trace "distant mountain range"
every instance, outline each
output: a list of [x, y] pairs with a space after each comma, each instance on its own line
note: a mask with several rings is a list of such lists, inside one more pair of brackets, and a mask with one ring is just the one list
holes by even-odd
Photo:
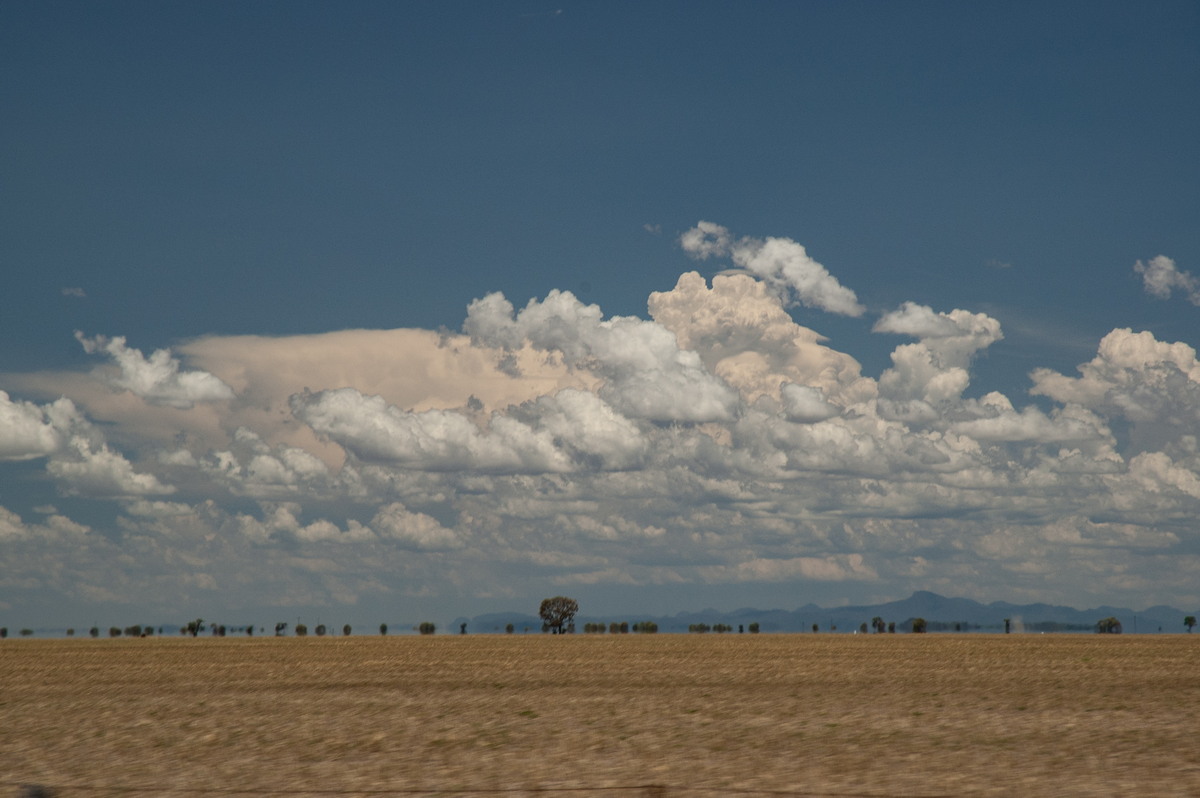
[[[722, 624], [737, 629], [757, 622], [762, 632], [811, 632], [815, 623], [821, 632], [851, 632], [878, 616], [886, 623], [895, 623], [897, 631], [910, 631], [913, 618], [925, 618], [930, 632], [961, 631], [1003, 632], [1008, 618], [1014, 632], [1075, 632], [1094, 631], [1099, 620], [1110, 617], [1118, 618], [1125, 633], [1185, 633], [1184, 617], [1198, 612], [1186, 612], [1167, 606], [1155, 606], [1140, 611], [1108, 606], [1081, 610], [1066, 606], [1039, 603], [1023, 605], [1001, 602], [986, 604], [963, 598], [950, 598], [926, 591], [918, 591], [906, 599], [881, 604], [824, 608], [811, 603], [792, 611], [778, 609], [762, 610], [748, 608], [725, 612], [710, 609], [667, 616], [638, 615], [602, 616], [582, 614], [575, 621], [580, 631], [586, 623], [611, 623], [653, 621], [661, 632], [687, 632], [690, 626]], [[468, 633], [501, 633], [510, 622], [517, 632], [540, 631], [541, 621], [537, 616], [518, 613], [492, 613], [469, 618], [459, 617], [446, 632], [456, 632], [466, 622]]]

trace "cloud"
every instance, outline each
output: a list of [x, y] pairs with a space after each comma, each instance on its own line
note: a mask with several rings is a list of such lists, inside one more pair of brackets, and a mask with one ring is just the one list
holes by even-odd
[[892, 400], [920, 400], [933, 403], [956, 399], [968, 386], [970, 361], [978, 351], [1003, 338], [999, 322], [986, 315], [957, 309], [947, 313], [936, 313], [929, 307], [906, 301], [900, 308], [882, 316], [873, 327], [874, 332], [903, 334], [920, 339], [918, 343], [899, 346], [892, 354], [893, 367], [882, 374], [879, 383], [881, 394]]
[[819, 263], [809, 257], [804, 246], [788, 238], [757, 239], [746, 237], [734, 240], [726, 228], [710, 222], [702, 221], [681, 235], [680, 244], [684, 251], [698, 259], [729, 256], [736, 266], [762, 280], [787, 301], [841, 315], [859, 316], [866, 312], [853, 291], [843, 286]]
[[26, 460], [47, 456], [60, 450], [66, 442], [70, 429], [83, 420], [72, 401], [64, 397], [46, 406], [39, 406], [31, 402], [14, 400], [5, 391], [0, 391], [0, 460]]
[[1132, 424], [1134, 452], [1152, 449], [1171, 450], [1179, 446], [1189, 446], [1200, 428], [1200, 363], [1193, 348], [1183, 342], [1160, 342], [1149, 331], [1135, 332], [1128, 328], [1114, 329], [1101, 340], [1097, 354], [1092, 360], [1079, 366], [1080, 377], [1069, 377], [1042, 367], [1032, 372], [1033, 387], [1030, 392], [1064, 403], [1076, 404], [1106, 416], [1124, 419]]
[[80, 287], [64, 287], [61, 292], [63, 296], [67, 296], [79, 298], [84, 298], [87, 296], [85, 290]]
[[[176, 607], [182, 600], [292, 603], [384, 601], [506, 601], [586, 585], [600, 596], [651, 595], [653, 590], [795, 583], [848, 596], [925, 588], [1009, 597], [1063, 595], [1116, 599], [1128, 584], [1151, 584], [1152, 568], [1166, 587], [1158, 600], [1189, 597], [1200, 493], [1200, 369], [1193, 346], [1120, 327], [1107, 334], [1073, 376], [1042, 368], [1031, 372], [1033, 401], [1021, 393], [973, 388], [975, 360], [1004, 335], [998, 320], [984, 313], [905, 302], [874, 320], [873, 333], [904, 336], [883, 373], [865, 375], [858, 359], [788, 313], [803, 283], [784, 268], [746, 269], [768, 243], [739, 240], [708, 222], [686, 233], [680, 245], [699, 257], [730, 257], [739, 268], [707, 279], [693, 271], [647, 298], [647, 318], [610, 315], [562, 290], [516, 307], [502, 294], [483, 295], [466, 309], [462, 334], [424, 330], [350, 330], [303, 337], [211, 336], [145, 357], [119, 339], [79, 337], [85, 347], [113, 361], [93, 371], [5, 375], [0, 401], [0, 457], [14, 469], [46, 468], [46, 476], [69, 500], [39, 516], [17, 503], [0, 521], [0, 574], [36, 567], [53, 576], [20, 577], [66, 595], [108, 600], [130, 595]], [[794, 247], [778, 245], [793, 263], [803, 265]], [[1125, 568], [1119, 580], [1105, 569], [1116, 560]]]
[[582, 304], [571, 292], [551, 291], [543, 301], [531, 300], [518, 314], [501, 294], [491, 294], [470, 304], [464, 328], [477, 345], [513, 350], [526, 343], [539, 350], [558, 353], [568, 367], [592, 375], [601, 381], [598, 394], [624, 416], [662, 422], [701, 422], [729, 419], [737, 400], [736, 393], [705, 369], [697, 353], [680, 348], [674, 335], [660, 324], [633, 317], [604, 318], [599, 306]]
[[109, 355], [119, 370], [114, 373], [106, 373], [103, 378], [114, 388], [131, 392], [152, 404], [184, 409], [189, 409], [199, 402], [231, 400], [235, 395], [230, 387], [213, 375], [202, 371], [181, 371], [179, 361], [171, 356], [170, 351], [165, 349], [156, 350], [148, 359], [138, 350], [127, 347], [124, 336], [111, 339], [102, 336], [88, 338], [76, 330], [75, 337], [89, 354], [103, 353]]
[[65, 491], [72, 495], [99, 497], [123, 497], [171, 494], [176, 490], [173, 486], [163, 484], [154, 474], [135, 472], [131, 463], [121, 454], [112, 450], [105, 444], [95, 446], [83, 437], [74, 437], [65, 451], [48, 462], [47, 469], [51, 475], [60, 480]]
[[1160, 299], [1169, 299], [1173, 291], [1178, 290], [1187, 296], [1188, 301], [1200, 307], [1200, 279], [1188, 272], [1179, 270], [1173, 260], [1163, 255], [1159, 255], [1147, 262], [1137, 261], [1134, 266], [1134, 271], [1142, 276], [1144, 290], [1150, 295]]

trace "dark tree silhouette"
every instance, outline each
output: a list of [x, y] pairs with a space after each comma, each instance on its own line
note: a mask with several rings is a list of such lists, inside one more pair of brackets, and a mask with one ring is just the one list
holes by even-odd
[[1096, 629], [1098, 633], [1105, 634], [1122, 634], [1122, 623], [1116, 618], [1111, 616], [1097, 622]]
[[385, 623], [380, 625], [379, 632], [381, 636], [386, 636], [388, 629], [387, 625]]
[[564, 628], [570, 628], [573, 624], [573, 620], [579, 609], [577, 601], [564, 596], [543, 599], [539, 609], [539, 615], [544, 622], [545, 628], [556, 634], [564, 634]]
[[927, 632], [927, 621], [923, 618], [915, 618], [912, 622], [912, 631], [919, 634]]
[[1189, 615], [1185, 617], [1183, 622], [1187, 629], [1190, 634], [1192, 630], [1196, 623], [1196, 617], [1192, 615]]
[[183, 629], [185, 633], [195, 637], [206, 628], [202, 619], [198, 618], [187, 623]]

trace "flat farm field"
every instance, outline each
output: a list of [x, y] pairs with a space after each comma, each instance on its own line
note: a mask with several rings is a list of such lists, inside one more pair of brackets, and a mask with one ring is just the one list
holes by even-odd
[[470, 636], [231, 639], [8, 640], [0, 644], [0, 796], [17, 795], [19, 783], [47, 785], [60, 797], [108, 795], [499, 795], [1102, 796], [1200, 795], [1200, 635], [707, 635]]

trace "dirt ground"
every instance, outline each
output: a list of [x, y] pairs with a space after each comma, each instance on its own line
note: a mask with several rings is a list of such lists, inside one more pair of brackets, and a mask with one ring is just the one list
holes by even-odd
[[1200, 796], [1200, 635], [709, 635], [478, 636], [222, 639], [10, 640], [0, 643], [0, 798], [20, 794], [19, 784], [47, 784], [57, 796], [277, 794], [304, 795], [503, 795], [1112, 796]]

